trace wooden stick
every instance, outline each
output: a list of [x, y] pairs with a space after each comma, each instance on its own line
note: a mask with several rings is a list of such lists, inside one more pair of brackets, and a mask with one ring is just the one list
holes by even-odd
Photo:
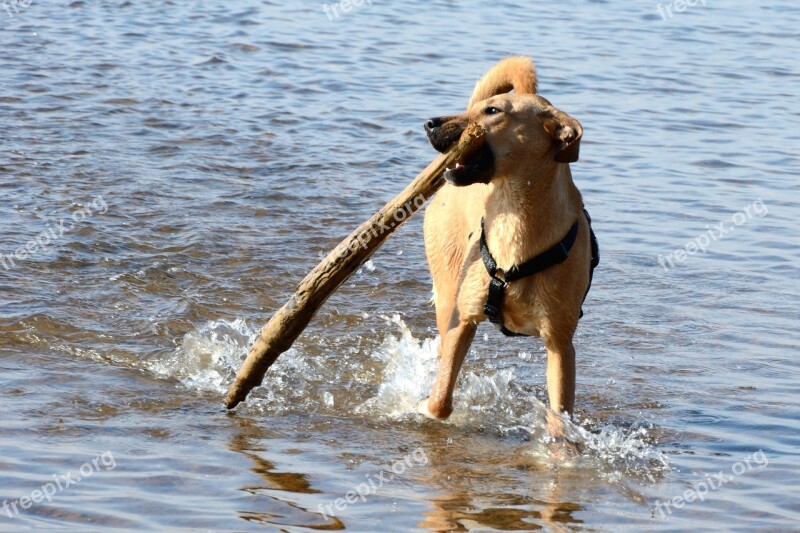
[[361, 267], [394, 230], [423, 205], [444, 183], [442, 176], [445, 170], [482, 145], [484, 136], [484, 130], [476, 124], [471, 124], [462, 135], [461, 139], [445, 154], [439, 156], [401, 193], [361, 225], [300, 282], [293, 296], [269, 321], [262, 329], [259, 337], [252, 346], [227, 395], [226, 402], [227, 409], [232, 409], [245, 399], [250, 391], [261, 384], [266, 372], [280, 354], [289, 349], [330, 295], [357, 270]]

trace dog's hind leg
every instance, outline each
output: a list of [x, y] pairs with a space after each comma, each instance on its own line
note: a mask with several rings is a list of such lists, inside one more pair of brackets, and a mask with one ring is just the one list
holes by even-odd
[[449, 330], [441, 341], [441, 345], [438, 374], [431, 394], [428, 399], [422, 401], [418, 406], [419, 412], [431, 418], [440, 419], [447, 419], [453, 411], [453, 394], [458, 374], [474, 337], [477, 327], [474, 323], [460, 322]]
[[444, 347], [447, 334], [450, 327], [450, 319], [453, 313], [456, 303], [456, 295], [449, 295], [441, 298], [437, 296], [435, 301], [436, 311], [436, 322], [440, 337], [440, 341], [438, 349], [438, 354], [441, 358]]

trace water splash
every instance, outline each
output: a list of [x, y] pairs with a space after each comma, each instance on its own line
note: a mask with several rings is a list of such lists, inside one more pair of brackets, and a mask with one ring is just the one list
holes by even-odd
[[388, 335], [378, 349], [370, 356], [382, 369], [376, 394], [357, 407], [356, 412], [366, 415], [373, 415], [394, 419], [402, 418], [416, 412], [416, 404], [427, 395], [435, 377], [439, 339], [427, 339], [420, 341], [414, 338], [410, 330], [397, 314], [391, 317], [382, 317], [389, 327], [400, 328], [400, 336]]
[[225, 393], [243, 360], [250, 345], [256, 338], [258, 331], [252, 328], [241, 318], [233, 321], [221, 320], [210, 322], [198, 329], [185, 335], [181, 345], [170, 354], [160, 358], [149, 359], [145, 364], [146, 369], [160, 377], [177, 379], [189, 389]]
[[[332, 340], [322, 340], [324, 356], [310, 356], [297, 346], [284, 353], [269, 371], [264, 386], [254, 390], [248, 402], [249, 408], [272, 413], [311, 412], [339, 417], [349, 407], [356, 416], [386, 420], [418, 420], [416, 405], [430, 393], [437, 372], [439, 338], [417, 340], [399, 315], [381, 317], [387, 325], [384, 341], [367, 353], [357, 347], [346, 352]], [[459, 378], [453, 415], [445, 423], [465, 428], [478, 428], [494, 432], [500, 437], [512, 437], [536, 444], [534, 454], [546, 450], [549, 438], [544, 429], [548, 410], [531, 385], [522, 383], [517, 374], [518, 365], [530, 365], [522, 354], [511, 362], [479, 357], [472, 353]], [[167, 357], [150, 363], [150, 370], [157, 375], [177, 379], [188, 388], [225, 394], [258, 331], [241, 319], [213, 321], [186, 335], [180, 347]], [[583, 448], [582, 462], [600, 466], [612, 482], [622, 475], [643, 475], [649, 478], [669, 468], [668, 462], [649, 437], [649, 428], [638, 422], [627, 428], [616, 426], [610, 422], [585, 419], [577, 423], [565, 420], [568, 438]]]

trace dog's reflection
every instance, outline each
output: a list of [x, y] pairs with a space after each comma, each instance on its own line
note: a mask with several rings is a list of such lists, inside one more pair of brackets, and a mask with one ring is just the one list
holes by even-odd
[[[586, 473], [576, 473], [567, 468], [555, 468], [543, 447], [533, 443], [519, 442], [515, 445], [499, 444], [495, 435], [479, 436], [470, 430], [432, 423], [405, 428], [425, 454], [426, 460], [406, 469], [403, 475], [403, 484], [414, 486], [417, 491], [428, 495], [428, 507], [417, 527], [428, 531], [509, 530], [529, 530], [543, 527], [558, 531], [565, 530], [582, 522], [573, 515], [584, 510], [582, 505], [568, 501], [568, 494], [574, 494], [574, 486], [584, 484]], [[313, 484], [315, 472], [290, 472], [264, 457], [267, 453], [264, 443], [277, 436], [259, 427], [258, 421], [239, 416], [243, 431], [230, 440], [230, 449], [247, 457], [253, 464], [251, 470], [263, 480], [240, 488], [253, 495], [268, 497], [256, 510], [240, 511], [240, 517], [248, 521], [274, 525], [302, 525], [314, 529], [339, 530], [348, 528], [348, 512], [331, 514], [319, 511], [319, 504], [331, 501], [342, 494], [328, 494]], [[373, 494], [375, 498], [392, 499], [393, 483], [388, 483]], [[543, 448], [540, 456], [526, 452], [534, 447]], [[398, 451], [396, 460], [409, 451]], [[402, 521], [407, 517], [398, 514], [398, 519]]]

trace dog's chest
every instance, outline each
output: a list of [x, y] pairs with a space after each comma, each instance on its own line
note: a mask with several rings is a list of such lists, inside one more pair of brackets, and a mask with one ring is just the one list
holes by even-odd
[[[533, 278], [516, 281], [509, 283], [505, 291], [502, 314], [506, 328], [515, 332], [539, 337], [541, 331], [546, 331], [546, 305], [547, 287]], [[469, 267], [461, 285], [458, 298], [458, 309], [462, 320], [479, 322], [486, 319], [484, 307], [488, 299], [490, 278], [478, 252]]]
[[535, 336], [539, 336], [545, 324], [546, 312], [537, 287], [533, 280], [522, 280], [511, 283], [506, 287], [503, 309], [503, 318], [505, 327], [514, 332]]

